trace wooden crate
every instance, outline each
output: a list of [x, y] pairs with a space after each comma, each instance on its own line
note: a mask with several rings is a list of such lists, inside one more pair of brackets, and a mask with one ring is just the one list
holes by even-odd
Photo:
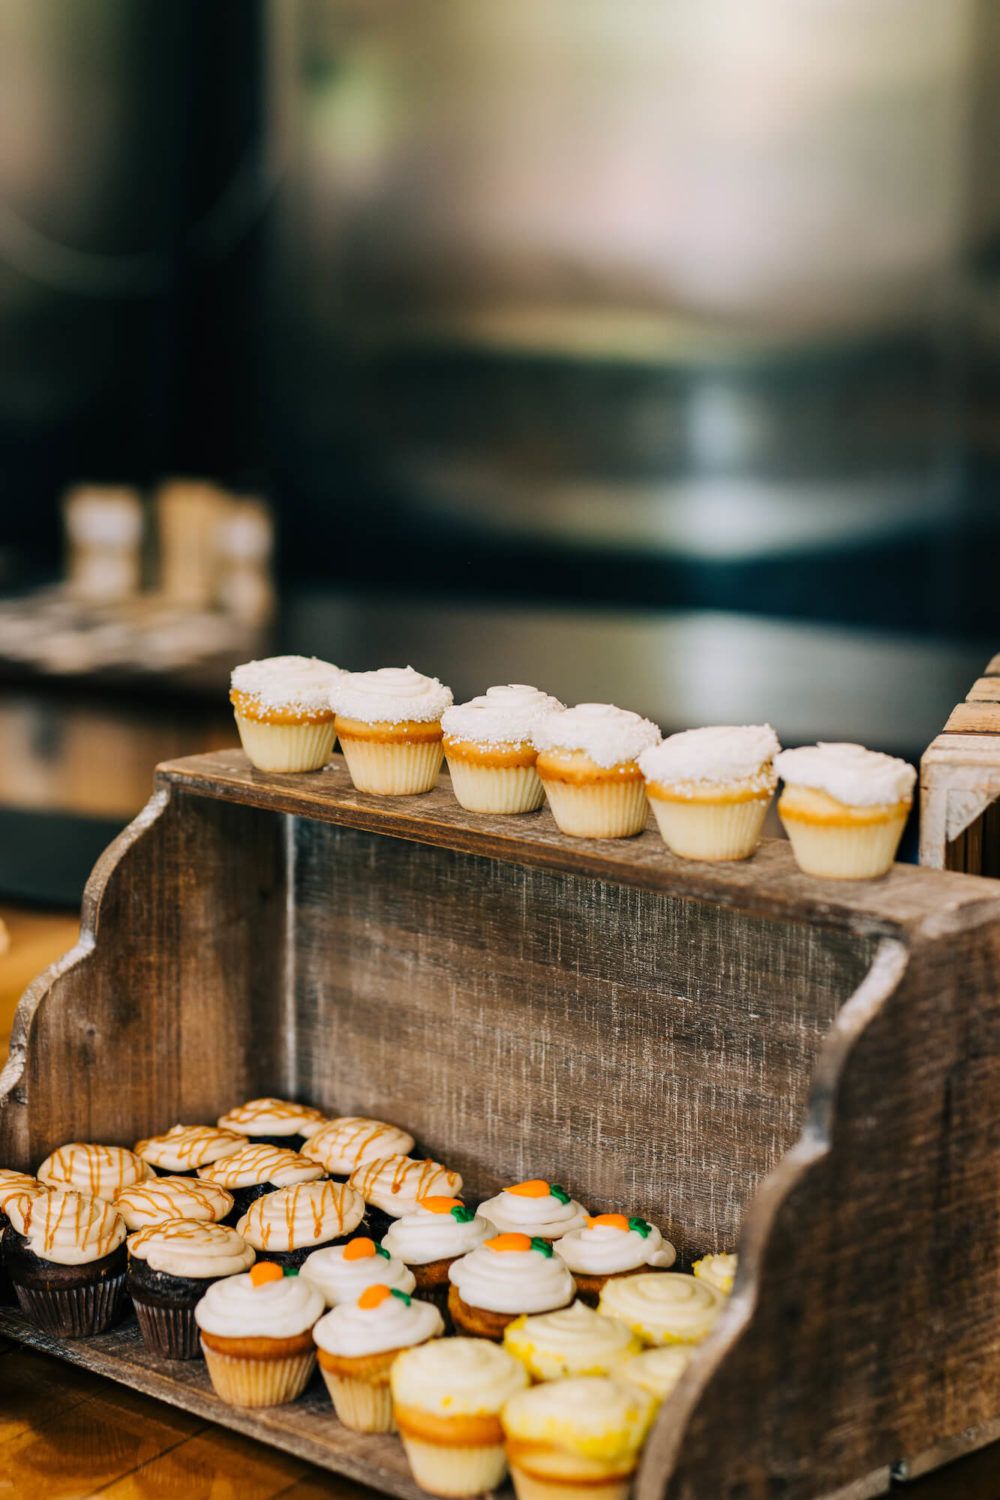
[[955, 707], [942, 732], [926, 750], [921, 763], [921, 863], [933, 868], [943, 868], [1000, 877], [1000, 654], [990, 661], [983, 676], [974, 683], [965, 701]]
[[[526, 1175], [562, 1180], [595, 1211], [624, 1208], [660, 1223], [686, 1262], [703, 1250], [740, 1248], [735, 1294], [653, 1430], [637, 1484], [637, 1500], [741, 1500], [875, 1494], [896, 1462], [918, 1467], [986, 1440], [1000, 1414], [1000, 1215], [997, 1211], [1000, 1077], [1000, 882], [900, 865], [878, 883], [817, 882], [798, 873], [784, 841], [767, 841], [752, 860], [726, 868], [675, 860], [653, 831], [620, 843], [563, 838], [547, 813], [508, 819], [467, 815], [443, 786], [423, 798], [379, 799], [354, 792], [340, 760], [314, 776], [261, 775], [235, 751], [164, 764], [151, 803], [100, 860], [86, 892], [81, 943], [25, 993], [0, 1088], [0, 1162], [27, 1169], [69, 1138], [128, 1143], [179, 1121], [210, 1120], [244, 1096], [288, 1093], [333, 1111], [372, 1113], [407, 1125], [428, 1152], [463, 1171], [471, 1201]], [[106, 1374], [410, 1500], [416, 1495], [396, 1439], [359, 1437], [340, 1428], [319, 1391], [293, 1407], [241, 1414], [215, 1400], [202, 1369], [152, 1360], [131, 1326], [75, 1345], [37, 1336], [12, 1312], [0, 1327]]]

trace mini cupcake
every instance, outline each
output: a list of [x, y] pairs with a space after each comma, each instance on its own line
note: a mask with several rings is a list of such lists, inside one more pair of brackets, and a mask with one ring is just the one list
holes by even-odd
[[241, 1135], [249, 1143], [270, 1145], [296, 1151], [328, 1122], [328, 1117], [317, 1109], [291, 1101], [268, 1097], [251, 1099], [222, 1115], [217, 1122], [219, 1129]]
[[588, 1496], [592, 1500], [625, 1500], [657, 1407], [652, 1397], [643, 1390], [606, 1377], [580, 1377], [537, 1385], [512, 1397], [502, 1413], [510, 1470], [518, 1500], [565, 1500], [569, 1497]]
[[705, 727], [674, 734], [642, 752], [638, 761], [646, 782], [646, 793], [664, 841], [675, 855], [697, 861], [728, 861], [748, 858], [757, 847], [768, 806], [777, 782], [773, 761], [781, 746], [770, 725]]
[[456, 1260], [476, 1248], [497, 1231], [491, 1223], [465, 1206], [458, 1197], [430, 1196], [420, 1200], [414, 1212], [393, 1221], [383, 1239], [382, 1247], [411, 1268], [415, 1277], [418, 1296], [433, 1301], [445, 1314], [450, 1290], [449, 1271]]
[[228, 1217], [230, 1222], [235, 1222], [244, 1215], [255, 1200], [280, 1188], [323, 1179], [326, 1174], [321, 1166], [294, 1151], [263, 1144], [247, 1144], [238, 1151], [198, 1170], [198, 1179], [225, 1187], [233, 1196], [234, 1205]]
[[232, 1154], [246, 1144], [246, 1134], [211, 1126], [185, 1126], [178, 1123], [164, 1134], [137, 1142], [134, 1149], [136, 1155], [164, 1176], [193, 1176], [200, 1167]]
[[452, 692], [436, 678], [425, 676], [408, 667], [344, 674], [330, 691], [330, 703], [335, 710], [337, 734], [354, 786], [360, 791], [383, 795], [405, 795], [429, 792], [435, 786], [443, 757], [441, 715], [452, 703]]
[[255, 1264], [250, 1271], [213, 1282], [195, 1306], [194, 1317], [201, 1334], [201, 1346], [215, 1393], [229, 1405], [252, 1408], [290, 1403], [302, 1394], [316, 1365], [312, 1329], [323, 1311], [323, 1298], [312, 1284], [292, 1269], [284, 1269], [268, 1261]]
[[322, 1181], [296, 1184], [259, 1197], [238, 1222], [237, 1228], [261, 1259], [275, 1262], [284, 1267], [300, 1267], [308, 1255], [317, 1249], [342, 1243], [362, 1222], [365, 1206], [360, 1194], [346, 1184]]
[[444, 1497], [475, 1496], [498, 1488], [506, 1475], [506, 1460], [500, 1414], [506, 1403], [527, 1385], [528, 1377], [522, 1365], [499, 1346], [475, 1339], [456, 1338], [432, 1342], [398, 1356], [390, 1376], [395, 1420], [417, 1485], [432, 1494]]
[[597, 1312], [577, 1300], [572, 1305], [555, 1311], [532, 1316], [522, 1315], [506, 1327], [503, 1339], [504, 1347], [522, 1363], [536, 1382], [577, 1376], [609, 1374], [624, 1359], [640, 1350], [640, 1340], [620, 1322]]
[[478, 1213], [502, 1232], [518, 1232], [555, 1242], [568, 1232], [585, 1227], [588, 1211], [561, 1186], [539, 1179], [532, 1179], [509, 1186], [479, 1206]]
[[372, 1237], [378, 1240], [384, 1238], [393, 1220], [415, 1212], [421, 1200], [429, 1196], [454, 1196], [462, 1187], [461, 1175], [430, 1159], [418, 1159], [400, 1155], [391, 1155], [367, 1161], [350, 1176], [349, 1182], [363, 1197], [369, 1206], [367, 1217]]
[[666, 1345], [646, 1349], [623, 1362], [615, 1371], [615, 1377], [625, 1384], [636, 1387], [648, 1393], [659, 1404], [670, 1395], [696, 1352], [692, 1345]]
[[84, 1143], [70, 1143], [59, 1148], [44, 1160], [37, 1170], [38, 1180], [53, 1188], [73, 1191], [84, 1196], [102, 1198], [110, 1203], [122, 1189], [154, 1176], [153, 1168], [131, 1151], [121, 1147]]
[[852, 743], [823, 743], [781, 752], [774, 764], [785, 784], [777, 808], [800, 869], [808, 875], [836, 879], [870, 879], [885, 875], [891, 868], [911, 806], [916, 770], [903, 760], [868, 750]]
[[637, 756], [660, 741], [660, 731], [654, 724], [635, 713], [606, 704], [587, 703], [541, 716], [533, 735], [539, 753], [536, 764], [555, 822], [563, 833], [579, 837], [598, 838], [626, 837], [642, 832], [647, 818], [646, 798]]
[[32, 1196], [21, 1194], [8, 1199], [6, 1210], [10, 1222], [3, 1235], [4, 1263], [24, 1315], [50, 1334], [65, 1338], [85, 1337], [105, 1331], [120, 1319], [125, 1309], [126, 1231], [124, 1220], [107, 1201], [68, 1190], [57, 1190]]
[[706, 1282], [725, 1295], [732, 1293], [739, 1259], [735, 1253], [728, 1252], [709, 1255], [694, 1262], [692, 1268], [695, 1277]]
[[238, 666], [232, 671], [230, 697], [243, 750], [257, 769], [274, 772], [302, 772], [318, 770], [330, 761], [335, 737], [334, 716], [329, 703], [330, 688], [342, 674], [340, 668], [319, 659], [288, 655], [253, 661]]
[[676, 1250], [654, 1225], [641, 1218], [609, 1213], [587, 1218], [584, 1226], [572, 1231], [558, 1240], [554, 1248], [573, 1273], [579, 1296], [595, 1306], [606, 1283], [613, 1277], [628, 1275], [647, 1268], [668, 1269], [676, 1260]]
[[564, 709], [563, 703], [535, 688], [524, 685], [492, 686], [486, 693], [463, 704], [449, 707], [442, 716], [443, 743], [454, 794], [461, 807], [476, 813], [519, 814], [537, 810], [544, 802], [544, 790], [535, 769], [537, 754], [532, 735], [541, 714]]
[[199, 1333], [194, 1317], [194, 1308], [212, 1282], [245, 1271], [254, 1263], [255, 1253], [235, 1229], [217, 1223], [174, 1218], [129, 1235], [127, 1285], [144, 1342], [155, 1353], [167, 1359], [195, 1359], [200, 1355]]
[[723, 1295], [705, 1281], [681, 1273], [666, 1272], [657, 1274], [642, 1274], [611, 1279], [605, 1285], [598, 1306], [600, 1312], [620, 1320], [648, 1345], [683, 1344], [693, 1345], [701, 1343], [712, 1329], [725, 1303]]
[[232, 1212], [234, 1200], [231, 1193], [217, 1184], [182, 1176], [153, 1178], [125, 1189], [114, 1198], [114, 1206], [123, 1218], [130, 1232], [153, 1227], [173, 1219], [204, 1222], [221, 1222]]
[[344, 1425], [356, 1431], [385, 1433], [395, 1430], [389, 1377], [392, 1365], [402, 1350], [423, 1344], [443, 1334], [444, 1325], [437, 1307], [415, 1299], [399, 1288], [377, 1283], [367, 1286], [354, 1301], [340, 1303], [319, 1320], [313, 1331], [320, 1368], [339, 1419]]
[[500, 1233], [454, 1263], [448, 1272], [451, 1284], [448, 1307], [453, 1323], [459, 1332], [500, 1341], [508, 1325], [522, 1314], [551, 1311], [569, 1304], [575, 1296], [574, 1282], [564, 1262], [554, 1255], [552, 1246], [548, 1240], [519, 1233]]
[[390, 1289], [412, 1294], [416, 1287], [414, 1275], [402, 1261], [368, 1237], [355, 1235], [345, 1243], [316, 1250], [307, 1255], [300, 1270], [321, 1291], [328, 1308], [344, 1302], [354, 1302], [368, 1286], [378, 1284], [387, 1285]]
[[302, 1154], [320, 1163], [331, 1177], [347, 1178], [366, 1162], [392, 1155], [407, 1156], [413, 1149], [414, 1139], [409, 1133], [391, 1124], [365, 1117], [340, 1117], [328, 1121], [315, 1131], [302, 1148]]

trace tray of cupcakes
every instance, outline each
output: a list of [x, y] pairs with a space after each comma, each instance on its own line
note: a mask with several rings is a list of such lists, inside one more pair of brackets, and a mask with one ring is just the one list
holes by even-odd
[[610, 1497], [626, 1493], [652, 1420], [718, 1317], [737, 1271], [735, 1254], [712, 1252], [681, 1273], [675, 1250], [655, 1224], [628, 1212], [591, 1214], [565, 1187], [539, 1178], [511, 1184], [473, 1208], [464, 1202], [460, 1174], [414, 1154], [414, 1137], [396, 1125], [360, 1117], [328, 1118], [312, 1107], [261, 1097], [228, 1110], [214, 1126], [176, 1126], [129, 1149], [74, 1141], [55, 1150], [30, 1174], [0, 1171], [4, 1288], [29, 1324], [58, 1340], [94, 1340], [133, 1317], [148, 1354], [167, 1364], [201, 1361], [219, 1403], [246, 1411], [287, 1406], [324, 1387], [339, 1424], [354, 1434], [398, 1434], [414, 1483], [434, 1496], [473, 1496], [498, 1488], [510, 1470], [520, 1500], [565, 1495], [567, 1486]]

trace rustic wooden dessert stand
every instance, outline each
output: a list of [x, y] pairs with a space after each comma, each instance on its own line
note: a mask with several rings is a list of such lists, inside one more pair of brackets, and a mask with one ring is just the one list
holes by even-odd
[[[27, 1169], [67, 1139], [128, 1143], [180, 1121], [211, 1120], [236, 1100], [262, 1093], [289, 1094], [341, 1113], [369, 1113], [406, 1124], [427, 1152], [463, 1171], [470, 1201], [527, 1175], [561, 1180], [596, 1211], [625, 1207], [660, 1223], [687, 1262], [698, 1252], [739, 1246], [740, 1270], [732, 1301], [662, 1414], [643, 1459], [636, 1500], [742, 1500], [876, 1494], [896, 1463], [922, 1467], [997, 1436], [1000, 1413], [1000, 1157], [1000, 882], [903, 866], [874, 884], [822, 883], [800, 875], [784, 842], [768, 841], [748, 863], [713, 867], [674, 860], [654, 832], [614, 844], [563, 838], [546, 812], [510, 820], [465, 814], [444, 787], [422, 798], [378, 799], [354, 792], [339, 757], [325, 772], [299, 776], [257, 774], [236, 751], [163, 764], [151, 802], [101, 859], [86, 890], [81, 942], [25, 993], [0, 1086], [0, 1162]], [[267, 1412], [241, 1412], [217, 1402], [201, 1364], [167, 1364], [147, 1354], [132, 1323], [94, 1340], [55, 1342], [4, 1310], [0, 1330], [408, 1500], [417, 1495], [396, 1439], [358, 1436], [339, 1426], [323, 1393]]]

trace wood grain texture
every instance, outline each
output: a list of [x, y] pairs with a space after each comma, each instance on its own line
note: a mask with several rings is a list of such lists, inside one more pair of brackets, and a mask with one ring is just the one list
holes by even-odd
[[997, 878], [1000, 874], [1000, 676], [993, 674], [998, 658], [993, 658], [986, 675], [975, 682], [965, 701], [953, 711], [942, 734], [933, 741], [922, 758], [920, 783], [921, 809], [920, 859], [923, 866]]

